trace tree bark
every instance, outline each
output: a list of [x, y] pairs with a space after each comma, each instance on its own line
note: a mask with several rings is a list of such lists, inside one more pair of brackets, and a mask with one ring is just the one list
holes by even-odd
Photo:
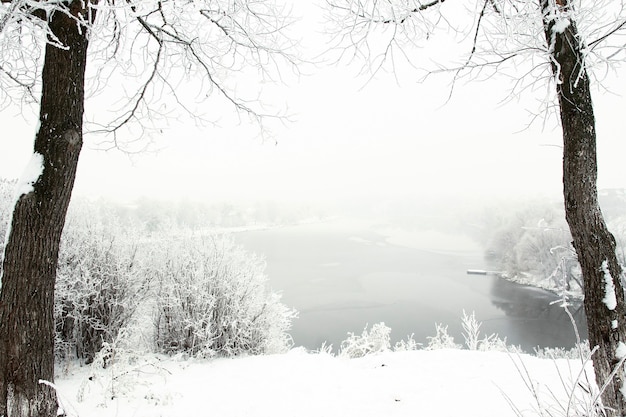
[[[42, 77], [42, 94], [39, 119], [40, 125], [34, 144], [34, 152], [42, 156], [43, 170], [30, 191], [18, 197], [11, 222], [11, 231], [6, 243], [0, 294], [0, 416], [13, 417], [55, 417], [57, 413], [57, 400], [54, 390], [39, 380], [52, 382], [54, 378], [54, 292], [59, 245], [76, 173], [79, 155], [82, 145], [82, 131], [84, 100], [84, 78], [88, 43], [87, 30], [74, 18], [58, 11], [49, 16], [49, 26], [52, 32], [66, 48], [61, 48], [47, 42]], [[74, 0], [69, 3], [69, 12], [74, 16], [84, 12], [85, 3]]]
[[[545, 33], [549, 48], [554, 75], [556, 79], [564, 146], [563, 167], [563, 186], [566, 217], [581, 268], [584, 282], [584, 304], [587, 320], [590, 346], [598, 348], [592, 356], [596, 380], [599, 387], [609, 382], [601, 397], [608, 416], [626, 416], [626, 405], [624, 397], [620, 391], [624, 382], [624, 372], [621, 368], [611, 380], [611, 374], [620, 361], [620, 345], [626, 341], [626, 312], [622, 282], [622, 270], [616, 255], [616, 242], [606, 225], [598, 203], [595, 118], [592, 103], [589, 78], [584, 65], [584, 57], [581, 50], [581, 40], [575, 23], [567, 16], [570, 5], [568, 0], [541, 0]], [[569, 19], [569, 25], [565, 26], [559, 19]]]

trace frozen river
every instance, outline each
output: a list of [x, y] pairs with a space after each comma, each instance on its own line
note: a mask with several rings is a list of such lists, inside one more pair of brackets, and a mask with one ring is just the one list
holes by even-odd
[[466, 237], [431, 231], [410, 232], [363, 226], [355, 222], [336, 221], [237, 233], [234, 238], [247, 249], [265, 256], [271, 289], [282, 292], [284, 303], [299, 310], [299, 317], [294, 323], [292, 334], [295, 344], [316, 350], [325, 342], [337, 348], [348, 332], [361, 333], [365, 325], [383, 322], [392, 329], [393, 342], [413, 334], [415, 341], [426, 344], [435, 333], [435, 323], [444, 323], [457, 343], [462, 343], [461, 320], [464, 310], [468, 313], [475, 312], [477, 319], [483, 323], [481, 329], [486, 334], [497, 333], [511, 344], [520, 345], [529, 352], [535, 346], [572, 347], [575, 341], [574, 333], [568, 317], [560, 307], [549, 304], [557, 298], [548, 292], [511, 283], [492, 276], [467, 275], [467, 269], [487, 269], [481, 247]]

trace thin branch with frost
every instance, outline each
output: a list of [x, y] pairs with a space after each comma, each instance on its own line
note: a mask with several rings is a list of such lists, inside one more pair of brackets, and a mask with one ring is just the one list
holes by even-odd
[[398, 2], [390, 1], [382, 3], [375, 0], [327, 0], [327, 6], [332, 24], [331, 32], [333, 37], [331, 50], [340, 51], [338, 61], [342, 60], [351, 53], [349, 60], [362, 59], [368, 64], [372, 77], [388, 63], [395, 70], [395, 55], [400, 54], [409, 64], [411, 60], [405, 53], [408, 44], [415, 44], [419, 38], [430, 36], [430, 32], [437, 26], [437, 22], [432, 22], [425, 15], [427, 11], [443, 4], [445, 0], [434, 0], [426, 3], [414, 2]]
[[[10, 4], [9, 8], [0, 20], [0, 33], [3, 32], [7, 24], [16, 13], [22, 6], [25, 2], [25, 0], [13, 0]], [[4, 3], [7, 0], [3, 0]]]
[[[288, 30], [293, 22], [290, 16], [291, 11], [278, 0], [202, 0], [191, 2], [151, 0], [87, 0], [85, 16], [73, 17], [81, 27], [90, 32], [89, 60], [86, 94], [89, 100], [114, 101], [99, 94], [115, 85], [120, 92], [115, 103], [98, 104], [98, 112], [86, 113], [86, 131], [105, 134], [113, 147], [120, 147], [138, 124], [143, 133], [159, 118], [167, 120], [173, 109], [197, 122], [205, 122], [205, 111], [200, 102], [225, 100], [237, 113], [246, 114], [263, 130], [263, 119], [285, 117], [278, 112], [265, 110], [260, 100], [261, 84], [269, 79], [284, 81], [282, 73], [287, 67], [297, 73], [297, 66], [301, 62], [296, 53], [296, 43], [288, 37]], [[54, 12], [70, 15], [67, 4], [53, 0], [14, 0], [5, 7], [5, 14], [0, 15], [0, 47], [7, 52], [0, 59], [0, 94], [10, 94], [12, 88], [26, 93], [30, 101], [35, 101], [40, 84], [40, 71], [45, 43], [65, 48], [51, 33], [44, 17]], [[259, 80], [256, 86], [249, 82], [245, 88], [232, 81], [248, 72]]]
[[589, 42], [589, 47], [594, 48], [595, 48], [597, 44], [599, 44], [626, 27], [626, 20], [619, 22], [615, 27], [608, 32], [597, 39], [594, 40]]
[[[543, 16], [538, 3], [514, 0], [477, 0], [463, 3], [432, 1], [424, 4], [418, 2], [394, 0], [381, 1], [371, 0], [327, 0], [328, 10], [332, 23], [331, 31], [333, 43], [330, 51], [340, 51], [338, 61], [347, 58], [351, 61], [362, 61], [372, 77], [384, 67], [395, 72], [400, 57], [426, 75], [449, 73], [451, 77], [451, 95], [457, 82], [463, 78], [474, 80], [482, 74], [515, 77], [521, 72], [527, 76], [516, 81], [509, 98], [517, 97], [515, 90], [533, 88], [545, 81], [545, 77], [534, 78], [537, 66], [543, 65], [550, 70], [549, 47], [544, 35]], [[580, 45], [585, 54], [584, 68], [591, 72], [595, 68], [607, 67], [626, 50], [626, 10], [625, 1], [599, 0], [588, 2], [573, 0], [567, 10], [556, 10], [548, 17], [560, 20], [562, 28], [570, 19], [576, 22], [582, 39], [593, 40], [586, 46]], [[449, 51], [445, 54], [419, 51], [428, 48], [428, 41], [434, 36], [449, 39], [459, 45], [461, 53]], [[470, 9], [465, 14], [463, 7]], [[438, 57], [426, 60], [434, 55]]]
[[[192, 109], [180, 104], [184, 101], [172, 86], [184, 79], [199, 79], [200, 89], [206, 91], [206, 97], [214, 90], [239, 112], [247, 114], [261, 126], [264, 119], [279, 116], [261, 111], [258, 106], [252, 106], [250, 101], [242, 98], [222, 79], [224, 74], [237, 72], [253, 67], [265, 78], [271, 78], [275, 72], [279, 75], [284, 62], [294, 69], [299, 61], [290, 51], [294, 45], [283, 35], [290, 22], [283, 14], [286, 9], [272, 9], [266, 2], [237, 0], [229, 2], [196, 2], [187, 4], [179, 9], [174, 5], [157, 2], [151, 6], [130, 0], [126, 0], [132, 19], [139, 23], [135, 39], [141, 39], [142, 33], [158, 43], [157, 52], [153, 52], [152, 69], [148, 71], [150, 75], [135, 90], [130, 106], [111, 124], [105, 124], [105, 131], [116, 133], [130, 121], [139, 122], [145, 117], [139, 110], [148, 108], [147, 94], [149, 89], [156, 92], [154, 84], [158, 79], [160, 84], [169, 90], [168, 94], [179, 107], [196, 119], [203, 118]], [[197, 76], [192, 77], [192, 72], [198, 72]], [[211, 26], [219, 30], [215, 32]]]
[[[450, 89], [448, 97], [448, 101], [450, 100], [453, 94], [456, 83], [460, 76], [462, 72], [468, 69], [472, 61], [477, 50], [478, 39], [481, 28], [481, 23], [485, 14], [487, 7], [491, 2], [491, 0], [484, 0], [482, 8], [479, 14], [474, 32], [472, 47], [470, 52], [464, 64], [458, 68], [455, 72], [452, 80]], [[518, 54], [511, 54], [493, 63], [498, 64], [498, 65], [510, 59], [514, 58]], [[481, 64], [482, 66], [486, 64]]]
[[379, 13], [379, 3], [375, 1], [367, 5], [361, 0], [357, 1], [349, 1], [347, 6], [342, 5], [345, 1], [340, 2], [338, 1], [328, 0], [327, 3], [332, 8], [342, 10], [346, 12], [352, 13], [357, 17], [369, 22], [379, 24], [392, 24], [401, 25], [414, 14], [420, 13], [430, 8], [444, 3], [445, 0], [433, 0], [427, 3], [421, 3], [413, 7], [394, 7], [393, 3], [389, 1], [389, 6], [387, 12], [389, 16], [385, 16], [385, 13]]
[[[152, 68], [146, 80], [136, 92], [134, 96], [130, 102], [132, 103], [128, 111], [112, 121], [108, 125], [103, 131], [110, 133], [116, 133], [121, 128], [128, 124], [132, 119], [137, 117], [138, 110], [141, 104], [146, 101], [146, 93], [148, 88], [154, 81], [158, 73], [161, 56], [164, 46], [162, 41], [159, 41], [158, 37], [154, 36], [158, 42], [158, 47]], [[114, 141], [117, 147], [115, 136], [114, 137]], [[93, 133], [98, 133], [97, 131]]]

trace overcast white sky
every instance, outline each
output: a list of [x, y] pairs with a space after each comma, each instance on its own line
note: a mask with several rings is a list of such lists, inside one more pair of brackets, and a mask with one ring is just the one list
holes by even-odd
[[[447, 80], [441, 79], [425, 85], [404, 77], [399, 86], [392, 76], [381, 75], [361, 89], [366, 79], [357, 77], [358, 67], [324, 65], [282, 91], [276, 100], [288, 104], [295, 121], [275, 130], [276, 144], [272, 141], [263, 142], [246, 127], [198, 128], [178, 125], [174, 120], [158, 139], [161, 152], [129, 158], [118, 151], [95, 151], [88, 137], [80, 162], [75, 193], [129, 199], [143, 195], [160, 198], [219, 199], [261, 199], [334, 200], [366, 196], [426, 198], [473, 193], [485, 195], [559, 193], [561, 189], [561, 132], [553, 121], [544, 128], [539, 122], [524, 130], [531, 119], [529, 112], [541, 109], [532, 99], [499, 105], [509, 86], [500, 79], [458, 87], [450, 102], [444, 105], [447, 95]], [[596, 93], [594, 98], [598, 121], [599, 187], [626, 187], [623, 157], [626, 146], [623, 135], [626, 130], [624, 87], [614, 81], [609, 87], [617, 91], [615, 96]], [[10, 108], [0, 113], [4, 134], [0, 146], [0, 177], [17, 178], [30, 157], [35, 129], [34, 117], [20, 117], [20, 109]]]

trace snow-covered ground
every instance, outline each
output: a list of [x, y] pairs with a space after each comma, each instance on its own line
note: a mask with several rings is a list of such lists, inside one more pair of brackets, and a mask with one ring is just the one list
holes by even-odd
[[[309, 353], [300, 347], [285, 354], [227, 359], [204, 360], [143, 356], [131, 360], [123, 367], [114, 366], [94, 373], [91, 367], [60, 369], [56, 382], [69, 416], [99, 417], [104, 416], [165, 417], [212, 416], [223, 417], [331, 417], [452, 416], [501, 417], [517, 415], [510, 402], [525, 416], [538, 415], [536, 402], [523, 377], [530, 377], [545, 406], [561, 407], [552, 400], [554, 394], [566, 407], [571, 384], [583, 366], [580, 360], [542, 359], [532, 356], [505, 353], [447, 349], [379, 353], [356, 359], [332, 356], [324, 353]], [[553, 415], [560, 416], [568, 414], [556, 411]]]

